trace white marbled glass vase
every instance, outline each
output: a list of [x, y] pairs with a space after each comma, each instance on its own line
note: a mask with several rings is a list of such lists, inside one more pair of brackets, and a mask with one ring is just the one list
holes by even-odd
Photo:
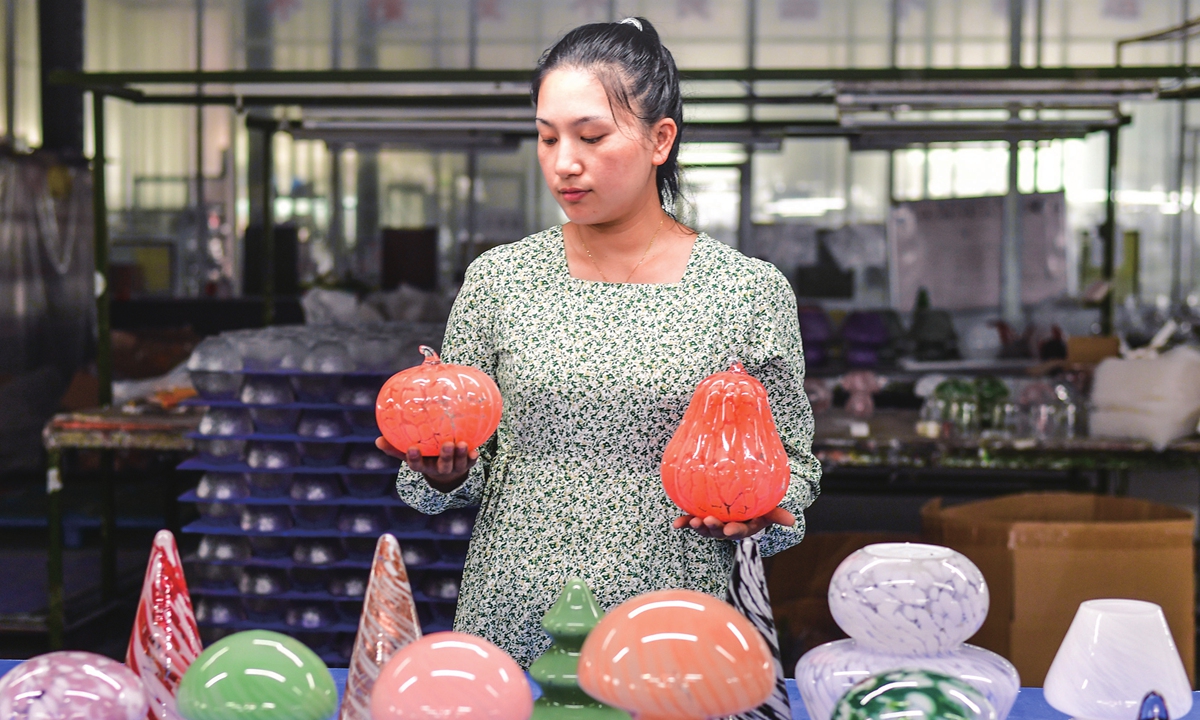
[[964, 643], [984, 624], [989, 604], [988, 589], [981, 572], [968, 558], [948, 548], [924, 544], [890, 543], [867, 546], [848, 556], [835, 571], [829, 590], [829, 604], [834, 620], [851, 638], [821, 645], [802, 656], [795, 669], [795, 679], [812, 720], [828, 720], [838, 700], [856, 683], [873, 674], [898, 669], [918, 669], [938, 672], [961, 679], [976, 688], [994, 705], [999, 720], [1006, 718], [1019, 691], [1019, 676], [1009, 661], [990, 651]]
[[1193, 696], [1190, 682], [1161, 607], [1153, 603], [1128, 599], [1095, 599], [1081, 604], [1051, 665], [1044, 682], [1045, 700], [1054, 708], [1079, 720], [1127, 720], [1137, 717], [1146, 694], [1156, 691], [1162, 698], [1170, 718], [1182, 718], [1192, 708]]

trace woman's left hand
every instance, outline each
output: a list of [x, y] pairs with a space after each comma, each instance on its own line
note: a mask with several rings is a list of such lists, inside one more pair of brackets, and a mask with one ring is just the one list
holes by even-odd
[[702, 536], [719, 539], [738, 540], [751, 536], [771, 525], [793, 526], [797, 523], [795, 516], [784, 508], [777, 507], [764, 515], [745, 522], [733, 522], [725, 523], [712, 516], [702, 518], [691, 515], [685, 515], [677, 518], [672, 524], [675, 529], [690, 527]]

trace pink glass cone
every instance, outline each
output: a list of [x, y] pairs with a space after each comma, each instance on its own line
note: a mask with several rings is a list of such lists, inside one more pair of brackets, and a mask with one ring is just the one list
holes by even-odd
[[184, 673], [202, 650], [199, 634], [175, 538], [170, 531], [160, 530], [154, 538], [126, 658], [126, 666], [143, 681], [149, 702], [148, 720], [180, 720], [176, 708], [176, 694]]
[[378, 541], [360, 622], [349, 667], [345, 694], [339, 718], [343, 720], [371, 720], [370, 706], [371, 694], [382, 667], [402, 648], [420, 639], [422, 635], [410, 584], [399, 544], [392, 534], [382, 534]]

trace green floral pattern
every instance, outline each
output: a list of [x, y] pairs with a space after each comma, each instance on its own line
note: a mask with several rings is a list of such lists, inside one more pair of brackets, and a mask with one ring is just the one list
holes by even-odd
[[569, 576], [584, 578], [606, 611], [636, 595], [663, 588], [689, 588], [724, 598], [735, 544], [670, 527], [680, 513], [662, 489], [659, 467], [664, 448], [680, 422], [696, 384], [738, 359], [766, 387], [777, 426], [788, 454], [793, 479], [782, 505], [799, 518], [796, 528], [771, 527], [760, 540], [764, 556], [799, 543], [804, 533], [803, 512], [819, 492], [820, 465], [811, 452], [814, 419], [803, 386], [804, 366], [794, 292], [774, 266], [745, 256], [706, 235], [699, 235], [680, 284], [628, 284], [585, 281], [569, 276], [560, 226], [489, 251], [470, 265], [447, 326], [442, 360], [479, 367], [497, 380], [505, 402], [499, 431], [480, 449], [480, 460], [463, 486], [446, 495], [432, 489], [419, 474], [402, 468], [397, 482], [401, 499], [428, 515], [478, 504], [480, 509], [466, 561], [455, 628], [490, 639], [526, 667], [551, 644], [539, 624]]

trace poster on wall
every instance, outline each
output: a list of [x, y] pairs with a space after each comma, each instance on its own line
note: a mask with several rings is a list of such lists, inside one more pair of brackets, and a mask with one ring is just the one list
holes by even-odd
[[[1004, 227], [1004, 196], [915, 201], [896, 204], [891, 213], [888, 230], [891, 253], [891, 294], [893, 307], [903, 310], [913, 307], [919, 288], [927, 287], [933, 306], [946, 309], [978, 309], [998, 307], [1001, 301], [1001, 257]], [[1063, 295], [1067, 290], [1065, 197], [1063, 193], [1021, 195], [1022, 249], [1022, 303], [1030, 305]]]

